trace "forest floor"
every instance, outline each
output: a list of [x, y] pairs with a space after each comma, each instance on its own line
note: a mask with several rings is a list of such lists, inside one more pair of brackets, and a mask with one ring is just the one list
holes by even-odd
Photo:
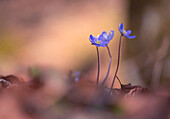
[[134, 86], [130, 84], [122, 85], [120, 89], [114, 89], [110, 92], [109, 88], [96, 87], [96, 84], [88, 79], [81, 77], [78, 82], [75, 82], [75, 78], [73, 75], [69, 75], [65, 80], [60, 77], [56, 77], [55, 73], [50, 73], [34, 71], [30, 75], [30, 81], [25, 83], [23, 79], [15, 75], [1, 76], [0, 77], [0, 118], [5, 119], [113, 119], [111, 118], [120, 119], [170, 119], [170, 90], [164, 88], [154, 89], [146, 88], [139, 86]]

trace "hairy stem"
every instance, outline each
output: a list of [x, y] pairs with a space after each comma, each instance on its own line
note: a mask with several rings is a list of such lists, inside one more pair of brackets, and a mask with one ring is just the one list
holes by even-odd
[[102, 84], [103, 87], [107, 79], [109, 74], [112, 61], [112, 58], [109, 47], [107, 45], [106, 48], [107, 48], [110, 59], [110, 61], [108, 69], [106, 76], [103, 81]]
[[120, 61], [120, 56], [121, 44], [121, 40], [122, 36], [121, 34], [119, 42], [118, 55], [117, 67], [115, 73], [112, 83], [111, 87], [110, 92], [112, 91], [115, 79], [116, 78], [119, 67]]
[[96, 45], [97, 55], [98, 66], [97, 79], [96, 85], [98, 86], [99, 78], [100, 70], [100, 66], [99, 53], [98, 47]]

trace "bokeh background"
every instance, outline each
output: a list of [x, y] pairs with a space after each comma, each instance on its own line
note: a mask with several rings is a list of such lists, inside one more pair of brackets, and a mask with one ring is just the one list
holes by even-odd
[[[170, 43], [170, 1], [168, 0], [90, 0], [23, 0], [0, 0], [0, 74], [4, 75], [13, 74], [18, 74], [26, 78], [26, 73], [29, 68], [39, 66], [45, 68], [50, 68], [54, 69], [61, 75], [65, 77], [70, 70], [79, 71], [85, 76], [94, 81], [96, 80], [97, 63], [97, 59], [95, 46], [91, 46], [89, 39], [89, 34], [98, 35], [103, 31], [114, 30], [115, 32], [115, 36], [109, 45], [113, 59], [112, 66], [107, 85], [110, 86], [116, 67], [118, 43], [120, 35], [118, 28], [119, 23], [124, 23], [126, 29], [132, 29], [133, 33], [137, 37], [133, 40], [129, 40], [123, 37], [121, 60], [120, 68], [118, 73], [119, 77], [123, 83], [130, 83], [145, 86], [152, 86], [153, 88], [159, 86], [169, 86], [170, 82], [170, 55], [169, 51]], [[101, 68], [101, 79], [103, 79], [106, 74], [109, 61], [109, 57], [106, 48], [100, 48]], [[119, 87], [118, 82], [116, 82], [114, 87]]]

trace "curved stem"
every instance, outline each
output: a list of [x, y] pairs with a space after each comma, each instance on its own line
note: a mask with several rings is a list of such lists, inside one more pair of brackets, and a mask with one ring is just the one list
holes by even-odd
[[105, 83], [107, 79], [109, 74], [112, 61], [112, 58], [109, 47], [107, 45], [106, 48], [107, 48], [110, 59], [110, 61], [108, 69], [106, 76], [103, 81], [101, 85], [103, 86]]
[[122, 84], [120, 80], [116, 74], [116, 78], [118, 79], [120, 86], [122, 86]]
[[98, 47], [96, 45], [97, 54], [98, 66], [97, 79], [96, 85], [98, 86], [99, 78], [100, 70], [100, 66], [99, 53]]
[[118, 69], [119, 69], [120, 57], [121, 44], [121, 40], [122, 36], [121, 34], [119, 42], [118, 55], [118, 59], [117, 66], [114, 77], [112, 83], [110, 91], [110, 93], [113, 88], [114, 82], [117, 75]]

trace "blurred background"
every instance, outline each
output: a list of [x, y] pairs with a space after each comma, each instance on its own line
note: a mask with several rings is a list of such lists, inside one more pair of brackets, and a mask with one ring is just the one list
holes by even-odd
[[[169, 86], [170, 82], [170, 55], [169, 51], [170, 43], [170, 1], [168, 0], [90, 0], [23, 0], [0, 0], [0, 75], [17, 74], [26, 77], [25, 72], [31, 67], [40, 66], [44, 68], [53, 68], [61, 75], [66, 76], [70, 70], [79, 71], [85, 75], [85, 76], [94, 81], [96, 80], [97, 66], [96, 48], [89, 43], [89, 35], [99, 35], [102, 31], [115, 30], [115, 36], [109, 45], [113, 59], [112, 66], [107, 85], [110, 86], [116, 68], [118, 43], [120, 35], [118, 28], [119, 23], [124, 23], [126, 30], [131, 29], [136, 38], [133, 41], [123, 37], [122, 48], [121, 61], [118, 74], [119, 77], [123, 83], [128, 83], [154, 87], [161, 86]], [[104, 78], [106, 74], [109, 62], [109, 58], [106, 48], [99, 48], [101, 61], [101, 73], [100, 81]], [[114, 87], [119, 87], [118, 82], [116, 82]]]

